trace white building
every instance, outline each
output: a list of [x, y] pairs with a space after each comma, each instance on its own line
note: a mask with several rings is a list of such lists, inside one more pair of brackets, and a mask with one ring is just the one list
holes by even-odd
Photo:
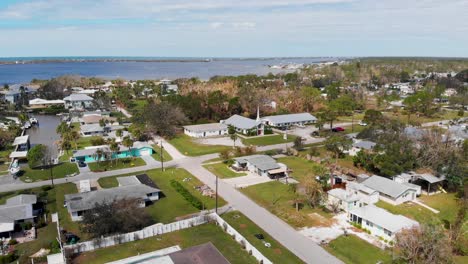
[[234, 159], [234, 163], [232, 166], [233, 169], [240, 171], [249, 171], [256, 174], [260, 176], [266, 176], [270, 178], [278, 178], [282, 177], [287, 176], [287, 166], [281, 163], [277, 163], [275, 159], [267, 155], [252, 155], [248, 156], [240, 157]]
[[339, 209], [346, 212], [354, 208], [359, 207], [363, 205], [358, 195], [355, 194], [346, 190], [337, 188], [338, 189], [332, 189], [327, 192], [328, 196], [327, 203], [329, 208], [334, 208], [335, 206]]
[[199, 138], [210, 137], [219, 136], [223, 136], [228, 134], [228, 126], [224, 124], [218, 123], [210, 123], [208, 124], [192, 125], [188, 126], [184, 126], [184, 133], [189, 136], [192, 137]]
[[52, 106], [62, 106], [66, 103], [62, 100], [49, 100], [38, 98], [30, 100], [29, 101], [29, 106], [32, 108], [46, 108]]
[[230, 126], [233, 126], [236, 130], [238, 132], [246, 135], [250, 134], [257, 135], [263, 135], [264, 133], [264, 126], [260, 119], [258, 115], [257, 116], [257, 120], [255, 120], [238, 115], [234, 115], [229, 118], [220, 122], [223, 124]]
[[303, 126], [309, 124], [317, 122], [317, 118], [309, 113], [298, 113], [294, 114], [285, 114], [283, 115], [267, 116], [260, 119], [267, 125], [274, 127], [289, 127], [295, 125]]
[[396, 215], [389, 212], [381, 208], [377, 207], [373, 205], [367, 205], [367, 206], [355, 208], [351, 209], [348, 214], [348, 221], [356, 223], [360, 225], [364, 228], [370, 231], [373, 236], [381, 237], [386, 240], [391, 241], [395, 238], [395, 234], [406, 228], [410, 228], [414, 226], [418, 226], [417, 222], [401, 215]]
[[415, 200], [417, 195], [417, 188], [403, 184], [398, 183], [390, 179], [375, 175], [371, 177], [360, 183], [367, 187], [378, 192], [379, 194], [379, 199], [394, 205], [397, 205], [406, 202]]
[[65, 108], [70, 109], [76, 109], [81, 110], [94, 107], [93, 106], [93, 98], [87, 95], [83, 94], [71, 94], [71, 95], [64, 98], [65, 104]]
[[358, 196], [361, 202], [365, 204], [375, 204], [379, 199], [379, 192], [368, 187], [360, 183], [354, 182], [348, 182], [346, 186], [346, 190], [349, 192], [353, 193]]
[[351, 156], [356, 156], [358, 152], [359, 152], [362, 150], [368, 151], [372, 151], [376, 145], [376, 143], [371, 141], [363, 140], [352, 140], [354, 141], [351, 148], [349, 150], [343, 151]]

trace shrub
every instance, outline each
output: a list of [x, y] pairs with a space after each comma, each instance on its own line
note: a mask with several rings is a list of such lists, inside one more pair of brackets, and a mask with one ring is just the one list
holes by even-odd
[[103, 145], [105, 144], [105, 140], [101, 137], [96, 137], [98, 138], [92, 138], [90, 141], [93, 146], [98, 146]]
[[45, 185], [47, 186], [42, 186], [41, 189], [42, 191], [46, 192], [52, 189], [53, 187], [49, 185]]
[[17, 255], [13, 253], [10, 253], [6, 255], [0, 255], [0, 264], [7, 264], [12, 262], [16, 260], [17, 259]]
[[16, 239], [11, 239], [10, 241], [9, 239], [8, 245], [14, 245], [18, 243]]
[[171, 180], [170, 183], [173, 188], [184, 197], [185, 201], [186, 200], [196, 208], [200, 210], [204, 209], [203, 208], [203, 205], [201, 201], [196, 197], [191, 194], [187, 189], [178, 182], [175, 180]]
[[32, 223], [30, 222], [23, 222], [25, 223], [21, 223], [20, 226], [21, 226], [23, 230], [28, 230], [32, 228]]

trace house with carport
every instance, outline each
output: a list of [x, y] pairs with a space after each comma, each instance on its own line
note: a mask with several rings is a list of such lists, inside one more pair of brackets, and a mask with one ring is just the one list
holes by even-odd
[[10, 238], [17, 228], [19, 224], [27, 222], [34, 223], [36, 217], [42, 211], [37, 201], [36, 195], [22, 194], [7, 199], [4, 205], [0, 205], [0, 238]]
[[275, 159], [267, 155], [255, 154], [257, 155], [253, 155], [240, 157], [234, 159], [234, 163], [231, 167], [237, 171], [248, 171], [255, 174], [259, 176], [265, 176], [274, 179], [283, 177], [288, 176], [288, 169], [286, 165], [281, 163], [277, 163]]

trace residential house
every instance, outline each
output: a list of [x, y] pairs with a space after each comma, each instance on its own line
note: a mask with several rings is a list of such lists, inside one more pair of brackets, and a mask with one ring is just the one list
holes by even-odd
[[53, 106], [64, 106], [65, 102], [62, 100], [49, 100], [38, 98], [30, 100], [29, 101], [29, 107], [32, 108], [38, 109], [41, 108], [47, 108]]
[[83, 94], [70, 94], [70, 95], [64, 98], [65, 104], [65, 108], [69, 109], [82, 110], [90, 108], [94, 107], [93, 106], [93, 98], [87, 95]]
[[142, 183], [134, 176], [127, 177], [121, 177], [117, 178], [119, 185], [118, 187], [73, 194], [69, 194], [65, 195], [65, 205], [73, 221], [78, 221], [82, 220], [82, 217], [85, 212], [94, 208], [97, 203], [100, 203], [112, 201], [117, 201], [125, 199], [137, 199], [139, 206], [144, 207], [152, 202], [159, 200], [161, 190]]
[[346, 191], [355, 195], [358, 196], [360, 201], [365, 204], [375, 204], [379, 199], [379, 192], [366, 186], [363, 184], [356, 182], [348, 182], [346, 186]]
[[373, 150], [376, 145], [376, 143], [371, 141], [365, 140], [361, 140], [356, 139], [352, 140], [354, 141], [351, 148], [348, 150], [344, 152], [347, 153], [351, 156], [356, 156], [358, 152], [362, 151], [360, 150], [369, 151], [373, 151]]
[[9, 238], [15, 230], [15, 226], [16, 226], [24, 222], [34, 222], [35, 217], [39, 214], [41, 210], [37, 202], [37, 197], [34, 195], [21, 194], [23, 195], [18, 195], [11, 198], [7, 199], [5, 204], [0, 206], [0, 238]]
[[328, 196], [327, 202], [327, 206], [332, 209], [336, 208], [343, 211], [347, 212], [352, 209], [358, 207], [362, 206], [362, 204], [360, 200], [360, 197], [354, 193], [343, 189], [337, 188], [336, 189], [332, 189], [327, 192]]
[[281, 127], [281, 128], [285, 127], [289, 127], [294, 125], [301, 126], [314, 123], [317, 121], [317, 118], [309, 113], [298, 113], [294, 114], [285, 114], [283, 115], [267, 116], [260, 119], [267, 125], [274, 127]]
[[97, 124], [101, 123], [100, 122], [100, 120], [104, 120], [105, 122], [109, 124], [114, 124], [115, 122], [116, 124], [117, 118], [114, 117], [104, 116], [100, 114], [89, 114], [87, 115], [83, 115], [79, 120], [82, 125]]
[[226, 124], [218, 123], [210, 123], [208, 124], [192, 125], [188, 126], [184, 126], [184, 133], [189, 136], [191, 137], [200, 138], [216, 136], [220, 136], [227, 135], [228, 133], [228, 127]]
[[232, 167], [233, 169], [241, 171], [249, 171], [260, 176], [265, 176], [271, 178], [278, 178], [282, 177], [287, 176], [287, 169], [286, 165], [276, 162], [276, 160], [271, 157], [267, 155], [260, 155], [256, 154], [258, 155], [253, 155], [235, 158]]
[[19, 102], [21, 97], [22, 92], [26, 97], [26, 102], [28, 102], [27, 98], [31, 96], [36, 93], [36, 92], [39, 87], [35, 85], [15, 84], [9, 86], [8, 90], [0, 91], [0, 94], [2, 94], [3, 99], [11, 104], [15, 104]]
[[420, 195], [423, 191], [427, 194], [430, 194], [434, 192], [439, 192], [442, 187], [442, 183], [446, 180], [444, 176], [437, 177], [430, 173], [418, 173], [411, 171], [406, 173], [402, 173], [393, 177], [393, 181], [410, 186], [417, 190], [417, 195]]
[[406, 228], [410, 228], [414, 226], [418, 226], [417, 222], [401, 215], [396, 215], [389, 212], [381, 208], [377, 207], [373, 205], [369, 205], [361, 207], [357, 207], [350, 210], [348, 214], [348, 221], [356, 223], [360, 225], [364, 228], [370, 231], [371, 235], [375, 236], [380, 237], [388, 241], [393, 241], [395, 237], [395, 234]]
[[378, 192], [379, 194], [379, 199], [394, 205], [397, 205], [406, 202], [415, 200], [417, 195], [417, 189], [411, 186], [406, 185], [398, 183], [390, 179], [375, 175], [370, 177], [361, 183], [365, 186]]
[[[85, 149], [74, 151], [73, 157], [77, 160], [87, 162], [96, 162], [98, 159], [97, 155], [99, 149], [103, 154], [111, 155], [112, 159], [120, 158], [124, 158], [145, 156], [149, 156], [153, 154], [152, 146], [145, 142], [136, 141], [133, 144], [132, 148], [124, 147], [126, 146], [119, 145], [119, 149], [116, 153], [111, 153], [110, 147], [107, 145], [87, 147]], [[101, 160], [103, 160], [106, 158], [102, 155]]]
[[15, 151], [11, 152], [9, 157], [11, 158], [22, 159], [26, 159], [28, 151], [29, 151], [30, 147], [29, 135], [23, 135], [25, 136], [16, 137], [12, 145], [15, 146]]
[[113, 131], [120, 130], [118, 129], [123, 129], [126, 127], [119, 125], [107, 125], [103, 127], [98, 124], [86, 124], [80, 126], [80, 133], [83, 137], [94, 136], [103, 136]]

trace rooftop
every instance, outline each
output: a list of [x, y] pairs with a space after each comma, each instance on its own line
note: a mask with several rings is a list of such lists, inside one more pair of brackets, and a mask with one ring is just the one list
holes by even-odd
[[224, 124], [218, 123], [207, 123], [209, 124], [204, 124], [194, 125], [184, 126], [184, 128], [190, 131], [197, 132], [217, 131], [220, 130], [227, 130], [228, 126]]
[[262, 120], [267, 120], [273, 123], [282, 123], [303, 122], [308, 122], [315, 121], [318, 119], [317, 118], [309, 113], [297, 113], [295, 114], [287, 114], [281, 115], [267, 116], [262, 118]]
[[244, 163], [248, 162], [252, 164], [254, 166], [261, 170], [269, 170], [276, 169], [280, 168], [279, 164], [276, 161], [276, 160], [271, 157], [267, 155], [249, 155], [251, 156], [247, 156], [235, 158], [235, 160], [239, 162], [240, 163]]
[[370, 150], [375, 147], [376, 143], [371, 141], [364, 140], [360, 140], [353, 143], [353, 147], [356, 147], [362, 149]]
[[212, 243], [208, 241], [208, 243], [203, 244], [184, 249], [176, 252], [169, 255], [174, 263], [195, 264], [231, 264]]
[[258, 124], [258, 122], [252, 119], [248, 118], [238, 115], [234, 115], [229, 118], [225, 120], [224, 119], [224, 124], [231, 125], [237, 128], [242, 129], [250, 129], [256, 127]]
[[362, 182], [362, 184], [372, 189], [389, 196], [395, 198], [399, 197], [400, 195], [404, 193], [408, 190], [414, 190], [414, 189], [408, 186], [398, 183], [387, 178], [375, 175], [371, 177]]
[[358, 216], [392, 232], [393, 233], [397, 232], [405, 228], [410, 228], [418, 224], [417, 222], [401, 215], [396, 215], [389, 212], [381, 208], [377, 207], [373, 205], [367, 205], [367, 206], [351, 209], [350, 213]]
[[70, 95], [64, 98], [63, 100], [66, 101], [92, 101], [93, 99], [93, 98], [87, 95], [83, 94], [70, 94]]
[[358, 201], [359, 199], [360, 198], [356, 195], [352, 193], [350, 193], [343, 189], [336, 188], [336, 189], [329, 190], [327, 193], [332, 196], [344, 201], [349, 202]]
[[14, 140], [13, 145], [14, 146], [25, 144], [27, 143], [29, 139], [29, 135], [25, 135], [25, 136], [16, 137]]

